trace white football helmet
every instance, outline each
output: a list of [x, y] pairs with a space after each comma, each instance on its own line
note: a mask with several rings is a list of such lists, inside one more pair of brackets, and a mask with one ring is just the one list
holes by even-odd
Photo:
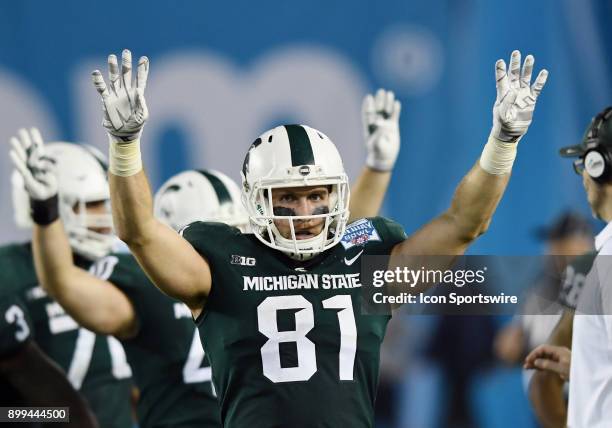
[[[53, 142], [45, 145], [46, 157], [50, 158], [54, 166], [54, 170], [58, 180], [60, 217], [66, 230], [71, 247], [77, 253], [91, 260], [95, 260], [106, 255], [111, 251], [117, 240], [113, 234], [104, 234], [95, 232], [89, 228], [112, 228], [112, 217], [110, 209], [110, 195], [106, 172], [106, 159], [98, 150], [90, 146], [64, 142]], [[23, 178], [17, 171], [13, 171], [11, 179], [14, 211], [14, 220], [19, 227], [26, 228], [32, 227], [29, 197], [24, 186]], [[86, 203], [106, 200], [108, 207], [108, 212], [101, 214], [88, 214], [86, 210]]]
[[[251, 146], [245, 157], [242, 172], [243, 185], [242, 194], [244, 204], [248, 212], [252, 231], [259, 240], [268, 246], [281, 251], [296, 260], [306, 260], [336, 245], [342, 238], [349, 215], [349, 189], [348, 178], [344, 170], [342, 160], [333, 142], [324, 133], [304, 125], [286, 125], [277, 127], [262, 134]], [[271, 194], [273, 189], [305, 186], [330, 186], [329, 209], [327, 213], [303, 216], [275, 215], [273, 210]], [[308, 220], [316, 218], [325, 218], [325, 224], [320, 234], [312, 238], [297, 240], [293, 220]], [[289, 220], [291, 238], [284, 238], [275, 225], [274, 220]]]
[[155, 194], [154, 203], [154, 213], [156, 217], [177, 231], [183, 227], [195, 221], [209, 221], [225, 223], [245, 231], [248, 225], [248, 216], [242, 204], [238, 185], [226, 175], [214, 170], [190, 170], [179, 173], [167, 180]]

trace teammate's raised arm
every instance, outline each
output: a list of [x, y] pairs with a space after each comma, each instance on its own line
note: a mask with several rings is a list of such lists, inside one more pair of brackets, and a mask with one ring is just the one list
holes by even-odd
[[461, 181], [454, 195], [449, 209], [394, 248], [393, 255], [455, 255], [462, 254], [470, 244], [487, 229], [497, 206], [506, 188], [516, 153], [518, 141], [525, 135], [531, 122], [537, 98], [545, 84], [548, 74], [546, 70], [541, 70], [532, 86], [531, 81], [534, 59], [531, 55], [527, 55], [521, 71], [521, 56], [519, 51], [513, 51], [509, 71], [501, 58], [496, 63], [495, 69], [497, 96], [493, 111], [493, 127], [479, 161]]
[[399, 120], [401, 105], [399, 101], [395, 99], [394, 93], [380, 88], [374, 96], [369, 94], [364, 98], [362, 106], [362, 118], [363, 130], [367, 151], [366, 165], [352, 187], [350, 202], [350, 221], [365, 217], [373, 217], [379, 214], [390, 180], [392, 171], [398, 156], [400, 148]]
[[[21, 129], [17, 137], [11, 138], [11, 158], [22, 179], [30, 200], [33, 225], [33, 252], [37, 276], [43, 288], [58, 301], [79, 324], [97, 333], [128, 337], [133, 333], [136, 323], [133, 307], [125, 295], [110, 283], [96, 277], [75, 264], [72, 247], [60, 217], [60, 211], [71, 230], [73, 244], [77, 252], [90, 259], [96, 259], [109, 253], [113, 243], [111, 218], [108, 209], [109, 192], [104, 168], [96, 157], [84, 147], [68, 143], [50, 143], [46, 148], [39, 131], [34, 128], [29, 132]], [[69, 219], [84, 219], [83, 224], [73, 226]]]
[[104, 114], [103, 125], [109, 136], [109, 179], [114, 223], [119, 237], [125, 241], [146, 272], [160, 289], [167, 294], [184, 302], [193, 310], [200, 310], [210, 289], [211, 277], [208, 263], [183, 239], [173, 230], [153, 217], [153, 205], [149, 183], [143, 170], [140, 153], [140, 139], [143, 127], [148, 117], [148, 111], [144, 95], [150, 63], [146, 57], [140, 57], [135, 82], [132, 82], [132, 62], [130, 50], [123, 50], [121, 70], [114, 54], [108, 57], [109, 77], [109, 86], [106, 85], [100, 71], [96, 70], [92, 74], [94, 85], [102, 98]]

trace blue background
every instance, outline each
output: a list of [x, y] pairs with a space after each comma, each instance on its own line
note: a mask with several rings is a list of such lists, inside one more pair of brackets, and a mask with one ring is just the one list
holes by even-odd
[[[47, 139], [84, 140], [105, 150], [106, 142], [100, 123], [99, 101], [89, 81], [89, 72], [95, 67], [104, 70], [106, 55], [130, 48], [135, 57], [146, 54], [152, 62], [147, 94], [151, 115], [143, 139], [143, 154], [153, 186], [185, 168], [215, 167], [237, 179], [244, 152], [259, 133], [282, 121], [304, 122], [329, 134], [339, 146], [352, 179], [365, 159], [359, 117], [361, 97], [381, 86], [395, 91], [403, 106], [401, 118], [402, 147], [385, 205], [385, 213], [411, 231], [447, 208], [457, 183], [478, 158], [490, 130], [495, 93], [494, 64], [498, 58], [508, 59], [513, 48], [536, 56], [536, 70], [545, 67], [550, 71], [549, 81], [539, 99], [533, 124], [520, 144], [511, 182], [488, 232], [469, 250], [474, 254], [538, 254], [542, 249], [532, 233], [535, 227], [547, 223], [567, 207], [590, 214], [580, 179], [573, 173], [570, 162], [557, 156], [558, 148], [578, 142], [591, 117], [611, 102], [610, 59], [612, 2], [601, 0], [519, 0], [508, 2], [486, 0], [372, 1], [233, 1], [90, 2], [73, 0], [46, 2], [25, 0], [0, 3], [0, 139], [6, 142], [19, 126], [39, 125]], [[487, 373], [473, 400], [475, 406], [486, 411], [478, 416], [482, 426], [526, 426], [530, 419], [517, 372], [498, 371], [490, 382]], [[16, 230], [11, 219], [9, 156], [0, 156], [0, 243], [29, 236]], [[418, 414], [439, 414], [436, 400], [425, 402], [413, 400], [400, 406], [418, 420]], [[435, 376], [417, 383], [418, 397]], [[266, 80], [266, 75], [280, 80], [277, 86]]]
[[[603, 25], [611, 13], [610, 2], [570, 1], [518, 1], [513, 3], [479, 0], [433, 0], [426, 2], [389, 1], [384, 2], [204, 2], [200, 1], [95, 3], [76, 1], [48, 2], [25, 1], [4, 3], [0, 6], [0, 68], [18, 77], [46, 103], [56, 125], [52, 136], [75, 141], [84, 138], [75, 123], [74, 68], [86, 59], [103, 68], [105, 55], [129, 47], [135, 55], [146, 54], [151, 58], [151, 75], [154, 80], [156, 58], [179, 51], [208, 51], [222, 57], [239, 69], [248, 69], [255, 60], [280, 49], [291, 50], [294, 45], [322, 48], [343, 58], [371, 91], [380, 86], [395, 90], [403, 105], [401, 121], [402, 148], [386, 203], [386, 214], [402, 223], [409, 232], [446, 208], [455, 186], [479, 155], [490, 128], [492, 106], [495, 96], [493, 65], [497, 57], [507, 59], [514, 48], [536, 55], [536, 68], [545, 67], [551, 72], [549, 81], [538, 103], [534, 123], [521, 143], [510, 186], [489, 231], [472, 249], [472, 253], [531, 254], [540, 250], [531, 233], [535, 226], [546, 222], [567, 206], [588, 212], [580, 181], [573, 175], [570, 164], [555, 155], [559, 147], [577, 142], [590, 118], [610, 101], [610, 65], [608, 55], [612, 32]], [[188, 146], [202, 143], [182, 133], [180, 124], [166, 129], [161, 143], [151, 155], [164, 161], [151, 166], [154, 185], [183, 168], [202, 166], [203, 160], [190, 156]], [[397, 51], [405, 57], [399, 70], [385, 70], [384, 61], [377, 60], [386, 31], [408, 34], [424, 31], [435, 49], [415, 43]], [[434, 62], [423, 67], [424, 74], [438, 76], [419, 90], [420, 77], [398, 77], [404, 67], [408, 76], [424, 62]], [[305, 121], [301, 116], [280, 114], [261, 123], [261, 130], [281, 120]], [[239, 165], [243, 153], [226, 153]], [[3, 135], [12, 132], [11, 124], [3, 123]], [[237, 178], [238, 165], [229, 174]]]

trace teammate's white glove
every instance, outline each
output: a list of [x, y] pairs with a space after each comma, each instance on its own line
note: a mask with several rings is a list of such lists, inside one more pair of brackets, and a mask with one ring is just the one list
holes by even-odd
[[23, 128], [18, 131], [18, 137], [12, 137], [10, 141], [12, 148], [10, 152], [10, 157], [15, 168], [22, 176], [25, 188], [30, 198], [31, 217], [35, 224], [48, 225], [59, 218], [58, 182], [55, 174], [53, 161], [45, 156], [44, 144], [39, 131], [33, 127], [29, 132]]
[[507, 71], [505, 62], [500, 58], [496, 63], [496, 78], [497, 96], [493, 111], [493, 128], [490, 136], [504, 142], [517, 142], [527, 131], [532, 119], [537, 98], [546, 82], [548, 74], [548, 70], [541, 70], [532, 86], [531, 81], [534, 59], [532, 55], [527, 55], [521, 71], [521, 53], [516, 49], [511, 56], [510, 67]]
[[108, 64], [110, 84], [108, 88], [100, 71], [96, 70], [91, 74], [94, 85], [102, 98], [104, 114], [103, 125], [111, 138], [120, 143], [139, 139], [143, 127], [148, 117], [148, 111], [144, 94], [146, 86], [149, 66], [149, 60], [144, 56], [139, 59], [135, 82], [132, 81], [132, 56], [130, 51], [126, 49], [122, 51], [122, 62], [120, 71], [116, 55], [109, 55]]
[[366, 160], [366, 165], [370, 168], [379, 171], [391, 171], [396, 161], [400, 147], [399, 120], [401, 108], [400, 102], [396, 100], [393, 92], [379, 89], [375, 96], [368, 94], [364, 99], [362, 105], [362, 120], [364, 131], [364, 136], [368, 153]]
[[35, 127], [30, 130], [20, 129], [18, 132], [18, 137], [11, 137], [10, 142], [11, 146], [10, 155], [13, 165], [23, 178], [26, 190], [31, 199], [39, 201], [46, 200], [57, 195], [58, 191], [58, 183], [53, 168], [53, 164], [45, 155], [44, 144], [40, 132]]

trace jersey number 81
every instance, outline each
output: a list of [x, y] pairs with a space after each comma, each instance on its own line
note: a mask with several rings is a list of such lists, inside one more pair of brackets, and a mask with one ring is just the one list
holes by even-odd
[[[266, 377], [275, 383], [301, 381], [309, 380], [317, 371], [315, 344], [305, 336], [314, 328], [315, 323], [312, 303], [300, 295], [267, 297], [257, 308], [259, 331], [269, 339], [261, 348], [263, 372]], [[322, 301], [323, 309], [341, 309], [337, 312], [340, 330], [339, 380], [353, 380], [353, 371], [357, 341], [357, 332], [352, 303], [351, 295], [337, 295]], [[296, 343], [298, 364], [294, 367], [281, 367], [280, 343]], [[297, 309], [295, 316], [295, 330], [279, 331], [277, 321], [277, 310]]]

